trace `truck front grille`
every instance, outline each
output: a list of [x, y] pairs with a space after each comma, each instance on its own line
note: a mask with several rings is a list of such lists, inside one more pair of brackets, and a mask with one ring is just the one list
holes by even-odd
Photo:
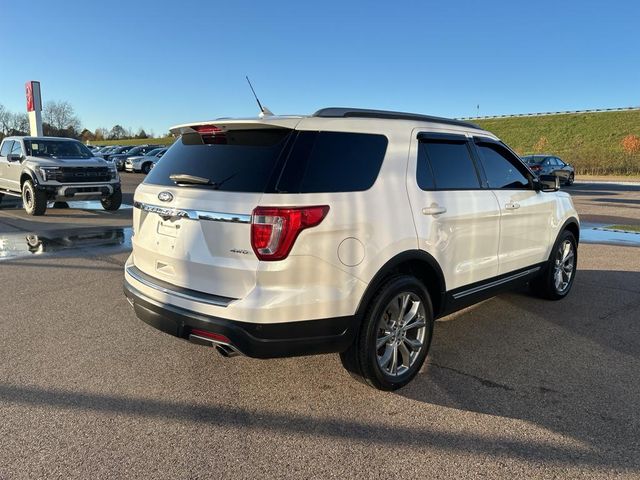
[[98, 182], [106, 182], [111, 180], [111, 173], [107, 167], [64, 167], [56, 174], [56, 180], [62, 183], [75, 183]]

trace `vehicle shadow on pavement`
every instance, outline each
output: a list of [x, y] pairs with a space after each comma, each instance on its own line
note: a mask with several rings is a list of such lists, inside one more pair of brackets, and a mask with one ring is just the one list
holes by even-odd
[[133, 416], [150, 419], [159, 419], [164, 422], [172, 420], [214, 427], [232, 427], [240, 429], [245, 433], [270, 431], [276, 434], [299, 434], [311, 437], [321, 437], [360, 442], [369, 446], [376, 445], [423, 449], [431, 447], [440, 450], [457, 451], [494, 456], [507, 456], [528, 460], [542, 460], [553, 463], [588, 466], [612, 466], [608, 459], [586, 456], [583, 448], [553, 444], [536, 440], [505, 438], [492, 438], [474, 433], [447, 432], [441, 429], [425, 427], [393, 426], [388, 424], [365, 423], [355, 420], [321, 418], [294, 413], [276, 413], [231, 406], [227, 404], [212, 404], [202, 405], [165, 400], [134, 398], [123, 396], [94, 393], [82, 393], [73, 391], [4, 384], [0, 384], [0, 402], [7, 404], [14, 404], [32, 407], [51, 407], [64, 410]]
[[588, 445], [592, 453], [591, 461], [640, 470], [640, 445], [638, 441], [640, 383], [640, 272], [579, 270], [570, 296], [562, 301], [550, 302], [530, 296], [526, 290], [497, 297], [450, 321], [437, 323], [428, 364], [413, 382], [397, 394], [423, 402], [473, 412], [523, 420]]

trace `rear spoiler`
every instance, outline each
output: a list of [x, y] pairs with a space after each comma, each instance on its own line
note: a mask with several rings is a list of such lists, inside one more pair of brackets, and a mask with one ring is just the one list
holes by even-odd
[[273, 128], [283, 128], [294, 129], [297, 125], [304, 117], [300, 116], [288, 116], [286, 117], [272, 117], [244, 119], [236, 119], [222, 118], [210, 121], [200, 122], [178, 125], [170, 128], [170, 132], [174, 135], [180, 135], [190, 133], [197, 133], [198, 131], [208, 127], [223, 132], [231, 130], [243, 130]]

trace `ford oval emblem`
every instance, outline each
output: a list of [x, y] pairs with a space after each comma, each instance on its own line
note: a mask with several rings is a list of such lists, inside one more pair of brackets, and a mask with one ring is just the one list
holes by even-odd
[[163, 202], [169, 202], [173, 200], [173, 196], [170, 192], [166, 191], [165, 191], [158, 193], [158, 199]]

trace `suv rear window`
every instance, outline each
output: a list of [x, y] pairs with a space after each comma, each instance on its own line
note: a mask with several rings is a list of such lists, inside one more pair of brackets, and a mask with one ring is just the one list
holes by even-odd
[[297, 136], [277, 186], [278, 192], [306, 193], [364, 191], [370, 188], [376, 180], [385, 154], [388, 141], [386, 137], [382, 135], [356, 133], [301, 131]]
[[[211, 136], [202, 137], [199, 133], [185, 134], [171, 146], [145, 179], [145, 183], [169, 186], [176, 186], [169, 176], [175, 174], [186, 174], [208, 179], [213, 183], [219, 184], [218, 189], [222, 191], [264, 192], [274, 172], [291, 130], [285, 129], [258, 129], [254, 130], [235, 130], [216, 135], [215, 141]], [[205, 186], [201, 187], [193, 185], [188, 188], [212, 188]]]
[[[176, 186], [169, 176], [175, 174], [186, 174], [205, 178], [218, 185], [218, 190], [266, 193], [310, 193], [366, 190], [372, 186], [376, 179], [386, 151], [387, 141], [386, 136], [355, 133], [304, 131], [295, 131], [279, 128], [266, 129], [234, 130], [212, 136], [193, 133], [183, 135], [164, 155], [147, 177], [144, 182], [159, 185]], [[193, 186], [193, 188], [212, 188], [205, 186]]]

